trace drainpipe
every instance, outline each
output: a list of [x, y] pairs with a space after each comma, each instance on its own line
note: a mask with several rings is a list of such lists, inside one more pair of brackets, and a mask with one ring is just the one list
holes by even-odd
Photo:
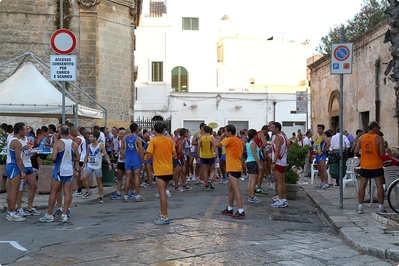
[[273, 102], [273, 120], [275, 123], [276, 119], [276, 103], [278, 102], [274, 101]]
[[379, 73], [380, 63], [380, 59], [377, 59], [375, 62], [375, 101], [375, 120], [380, 123], [381, 122], [380, 119], [380, 100], [379, 93], [380, 95], [379, 82]]

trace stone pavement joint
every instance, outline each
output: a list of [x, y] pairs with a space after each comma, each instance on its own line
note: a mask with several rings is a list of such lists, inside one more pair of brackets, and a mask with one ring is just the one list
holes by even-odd
[[[377, 221], [372, 217], [380, 216], [376, 213], [378, 206], [375, 202], [371, 208], [368, 204], [364, 204], [364, 214], [359, 215], [355, 211], [358, 206], [357, 194], [351, 185], [344, 189], [343, 200], [343, 208], [340, 210], [339, 195], [339, 187], [330, 185], [330, 189], [322, 190], [315, 189], [315, 184], [309, 184], [309, 178], [301, 178], [300, 182], [303, 189], [311, 199], [316, 207], [332, 228], [348, 245], [362, 253], [368, 254], [379, 258], [388, 259], [399, 262], [399, 230]], [[388, 212], [391, 211], [389, 206], [385, 203], [384, 207]], [[366, 200], [367, 196], [368, 188], [366, 188]]]

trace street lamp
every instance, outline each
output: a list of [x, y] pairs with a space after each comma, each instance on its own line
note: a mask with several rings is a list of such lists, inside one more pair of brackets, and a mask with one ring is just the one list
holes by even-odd
[[219, 105], [221, 101], [222, 96], [218, 93], [216, 97], [216, 110], [218, 110]]

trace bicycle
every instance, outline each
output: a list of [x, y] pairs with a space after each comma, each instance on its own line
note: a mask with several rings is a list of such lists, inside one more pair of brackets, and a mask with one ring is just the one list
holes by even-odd
[[399, 176], [397, 176], [397, 178], [393, 181], [391, 183], [388, 187], [387, 189], [388, 193], [387, 197], [389, 205], [391, 208], [395, 213], [399, 213]]

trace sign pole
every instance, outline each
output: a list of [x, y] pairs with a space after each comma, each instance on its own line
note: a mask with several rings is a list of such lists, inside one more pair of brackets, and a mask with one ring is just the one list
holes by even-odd
[[[340, 158], [339, 165], [339, 180], [340, 184], [339, 189], [340, 204], [340, 208], [343, 209], [343, 178], [344, 168], [343, 147], [343, 96], [343, 79], [344, 75], [340, 73], [340, 87], [339, 108], [339, 126], [340, 130], [339, 141], [339, 154]], [[340, 38], [340, 42], [344, 44], [344, 28], [342, 25], [341, 29]]]
[[[65, 85], [65, 81], [61, 81], [62, 91], [62, 124], [65, 124], [65, 112], [65, 96], [66, 92]], [[60, 0], [60, 29], [63, 29], [63, 0]]]

